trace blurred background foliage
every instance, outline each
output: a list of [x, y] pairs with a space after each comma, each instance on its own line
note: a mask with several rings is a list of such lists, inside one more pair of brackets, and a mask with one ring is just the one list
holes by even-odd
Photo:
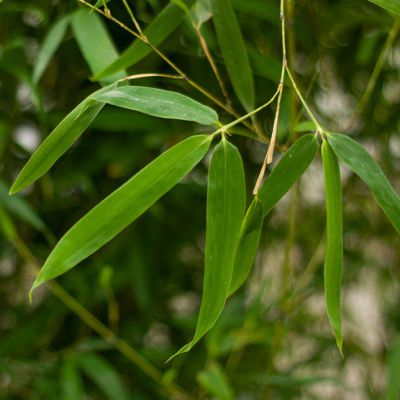
[[[0, 5], [0, 212], [2, 233], [0, 241], [0, 399], [158, 399], [179, 397], [177, 384], [193, 399], [400, 399], [400, 362], [400, 239], [365, 187], [356, 177], [343, 168], [345, 265], [343, 281], [344, 323], [344, 359], [338, 352], [325, 314], [323, 292], [323, 270], [325, 215], [320, 159], [316, 159], [306, 174], [265, 221], [261, 247], [253, 271], [244, 287], [230, 299], [219, 323], [191, 352], [165, 365], [165, 360], [192, 337], [201, 293], [203, 270], [207, 159], [123, 233], [75, 269], [57, 281], [104, 324], [158, 369], [151, 373], [115, 349], [115, 339], [101, 338], [45, 287], [37, 291], [30, 306], [27, 294], [34, 277], [30, 251], [41, 264], [56, 241], [70, 226], [106, 196], [165, 149], [199, 129], [195, 124], [158, 119], [106, 106], [89, 129], [49, 173], [20, 196], [8, 197], [9, 186], [32, 152], [62, 117], [84, 98], [98, 88], [76, 42], [73, 31], [69, 28], [40, 80], [32, 78], [41, 45], [52, 24], [81, 7], [76, 1], [5, 0]], [[288, 33], [290, 66], [314, 110], [331, 130], [352, 135], [374, 155], [399, 191], [400, 147], [400, 62], [399, 19], [365, 0], [288, 0]], [[261, 104], [273, 94], [279, 81], [281, 52], [278, 1], [231, 0], [245, 38], [256, 85], [256, 104]], [[189, 19], [185, 18], [159, 47], [186, 73], [217, 96], [222, 96]], [[290, 145], [303, 128], [305, 117], [290, 90], [285, 91], [279, 134], [280, 145]], [[249, 196], [265, 153], [265, 145], [236, 135], [231, 139], [243, 151]], [[150, 23], [169, 2], [162, 0], [130, 0], [142, 27]], [[137, 81], [141, 84], [180, 91], [207, 104], [207, 100], [182, 81], [156, 77]], [[172, 73], [168, 66], [153, 52], [129, 69], [129, 73]], [[206, 15], [201, 30], [224, 78], [228, 82], [211, 19]], [[131, 35], [102, 17], [120, 53], [133, 41]], [[107, 2], [113, 15], [128, 25], [130, 21], [121, 1]], [[260, 129], [271, 132], [274, 110], [268, 109], [257, 116]], [[367, 84], [379, 58], [384, 62], [371, 90]], [[223, 121], [232, 120], [219, 109]], [[233, 100], [236, 109], [244, 112], [237, 100]], [[234, 99], [231, 85], [226, 86]]]

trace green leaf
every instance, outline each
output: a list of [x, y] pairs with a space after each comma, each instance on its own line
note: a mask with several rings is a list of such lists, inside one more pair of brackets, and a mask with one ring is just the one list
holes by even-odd
[[44, 39], [43, 43], [41, 47], [34, 67], [33, 74], [33, 81], [35, 84], [38, 83], [49, 63], [51, 59], [61, 43], [61, 42], [64, 37], [70, 21], [70, 17], [71, 16], [67, 15], [56, 22], [48, 31]]
[[[185, 12], [179, 7], [174, 4], [168, 4], [154, 19], [144, 31], [145, 36], [153, 46], [158, 46], [171, 34], [178, 28], [185, 16]], [[109, 60], [104, 69], [95, 74], [94, 79], [96, 80], [100, 80], [136, 64], [152, 52], [152, 48], [139, 39], [137, 39], [115, 60]], [[189, 0], [184, 2], [189, 8], [194, 0]]]
[[232, 400], [235, 398], [233, 390], [231, 385], [223, 369], [217, 363], [213, 362], [208, 368], [202, 371], [197, 374], [197, 380], [203, 389], [209, 394], [213, 396], [219, 400]]
[[353, 172], [357, 174], [364, 183], [368, 186], [379, 205], [385, 213], [396, 230], [400, 233], [400, 198], [390, 183], [377, 163], [364, 148], [351, 138], [345, 135], [334, 133], [328, 133], [327, 138], [334, 151], [340, 160], [344, 162]]
[[248, 111], [254, 108], [255, 97], [253, 77], [244, 40], [235, 14], [231, 5], [230, 0], [211, 0], [213, 19], [218, 41], [232, 85], [237, 96], [244, 108]]
[[189, 138], [176, 145], [158, 157], [105, 199], [82, 218], [62, 237], [49, 256], [34, 283], [33, 289], [41, 284], [62, 274], [69, 270], [96, 251], [129, 225], [149, 208], [161, 197], [179, 182], [183, 177], [189, 173], [204, 156], [208, 150], [213, 136], [206, 135], [198, 135]]
[[263, 204], [264, 208], [264, 216], [266, 216], [277, 203], [282, 198], [305, 171], [311, 163], [314, 158], [319, 146], [316, 135], [309, 134], [303, 136], [296, 141], [283, 156], [275, 167], [270, 176], [266, 179], [258, 193], [258, 197]]
[[388, 367], [388, 376], [387, 383], [386, 387], [385, 400], [398, 400], [400, 396], [400, 336], [397, 336], [393, 343], [389, 352], [389, 356], [387, 365]]
[[112, 400], [127, 400], [130, 398], [118, 373], [112, 365], [102, 357], [95, 354], [87, 353], [79, 354], [77, 361], [84, 372], [99, 388], [107, 399]]
[[231, 294], [239, 288], [245, 281], [251, 269], [257, 252], [263, 224], [263, 203], [256, 197], [251, 204], [246, 214], [241, 227], [238, 244], [236, 249], [235, 256], [232, 278], [230, 286], [229, 294]]
[[8, 187], [5, 183], [0, 180], [0, 205], [7, 209], [8, 211], [22, 220], [26, 222], [39, 231], [45, 232], [47, 230], [46, 226], [43, 221], [29, 205], [23, 198], [16, 196], [13, 197], [9, 196], [7, 187]]
[[236, 147], [223, 138], [214, 150], [209, 170], [207, 201], [205, 262], [205, 269], [202, 300], [196, 330], [192, 341], [179, 350], [174, 356], [189, 351], [214, 325], [222, 311], [228, 295], [233, 268], [234, 254], [245, 209], [245, 181], [242, 161], [239, 152]]
[[[84, 10], [79, 10], [73, 14], [71, 22], [77, 43], [93, 75], [97, 74], [112, 62], [118, 59], [119, 55], [111, 38], [102, 20], [97, 14]], [[104, 83], [110, 83], [127, 76], [122, 67], [118, 72], [100, 80]]]
[[205, 125], [211, 125], [217, 123], [219, 117], [214, 110], [190, 98], [179, 93], [155, 88], [139, 86], [126, 86], [93, 95], [94, 100], [101, 102], [159, 117], [164, 118], [192, 121]]
[[61, 372], [61, 377], [62, 399], [65, 400], [79, 400], [84, 398], [84, 392], [83, 385], [80, 373], [77, 367], [75, 358], [68, 357], [64, 361]]
[[400, 15], [400, 2], [397, 0], [368, 0], [371, 2], [387, 10], [396, 14]]
[[101, 89], [85, 99], [68, 114], [50, 134], [33, 154], [16, 179], [10, 191], [13, 194], [25, 188], [33, 183], [47, 172], [52, 166], [71, 146], [80, 136], [95, 118], [104, 106], [104, 103], [100, 103], [93, 100], [92, 96], [105, 90], [109, 90], [112, 86]]
[[340, 173], [337, 157], [328, 142], [324, 140], [321, 151], [323, 164], [325, 182], [327, 238], [324, 275], [325, 297], [326, 307], [329, 320], [335, 335], [338, 348], [342, 353], [342, 346], [343, 342], [342, 333], [341, 305], [340, 296], [343, 259], [342, 216], [342, 193]]

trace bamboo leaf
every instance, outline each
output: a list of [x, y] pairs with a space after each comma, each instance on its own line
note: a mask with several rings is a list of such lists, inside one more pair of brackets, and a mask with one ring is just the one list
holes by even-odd
[[[95, 118], [104, 106], [104, 103], [100, 103], [93, 100], [91, 95], [84, 100], [69, 113], [50, 134], [33, 154], [17, 177], [10, 191], [13, 194], [25, 188], [33, 183], [47, 172], [52, 166], [71, 146], [80, 136]], [[95, 93], [100, 93], [105, 90], [109, 90], [110, 87], [106, 87]]]
[[397, 0], [368, 0], [371, 2], [393, 13], [400, 15], [400, 2]]
[[387, 400], [394, 400], [399, 399], [400, 395], [400, 336], [397, 336], [393, 342], [390, 349], [389, 354], [387, 366], [388, 366], [388, 376], [387, 380], [386, 391], [384, 399]]
[[213, 362], [209, 367], [204, 370], [200, 371], [197, 375], [197, 380], [204, 390], [209, 394], [213, 396], [219, 400], [232, 400], [235, 398], [232, 386], [229, 381], [227, 376], [224, 371], [219, 364]]
[[[168, 4], [153, 20], [144, 31], [144, 34], [153, 46], [158, 46], [169, 36], [176, 30], [183, 20], [185, 16], [185, 12], [181, 8], [174, 4]], [[136, 64], [152, 52], [152, 48], [139, 39], [137, 39], [115, 60], [109, 61], [94, 77], [95, 80], [101, 80], [108, 76], [119, 72], [126, 68], [130, 67]], [[189, 7], [192, 5], [194, 0], [189, 0], [184, 3]]]
[[61, 372], [61, 376], [62, 400], [75, 400], [84, 398], [84, 392], [82, 379], [79, 371], [77, 367], [75, 358], [68, 357], [64, 361]]
[[248, 111], [254, 108], [255, 97], [253, 77], [244, 40], [235, 14], [231, 5], [230, 0], [211, 0], [213, 19], [219, 44], [226, 66], [227, 70], [235, 92], [243, 107]]
[[129, 397], [121, 379], [114, 367], [102, 357], [95, 354], [86, 353], [84, 354], [79, 354], [77, 361], [84, 372], [99, 388], [107, 399], [112, 400], [128, 400]]
[[266, 216], [277, 203], [287, 192], [306, 170], [314, 158], [319, 146], [318, 141], [315, 135], [309, 134], [303, 136], [296, 141], [282, 157], [270, 175], [263, 184], [257, 196], [263, 204], [264, 210], [264, 216]]
[[35, 281], [32, 290], [41, 284], [66, 272], [96, 251], [129, 225], [142, 214], [175, 185], [204, 157], [211, 143], [212, 136], [204, 135], [197, 135], [184, 140], [161, 155], [135, 175], [123, 185], [111, 194], [76, 223], [60, 240], [49, 256]]
[[93, 95], [93, 99], [97, 101], [159, 117], [197, 122], [204, 125], [211, 125], [217, 123], [218, 117], [215, 111], [186, 96], [179, 93], [155, 88], [139, 86], [124, 86], [126, 87], [115, 88], [111, 90]]
[[203, 293], [196, 330], [192, 341], [179, 350], [172, 358], [179, 354], [189, 351], [214, 325], [223, 309], [225, 302], [228, 297], [233, 268], [234, 254], [245, 209], [245, 184], [243, 166], [238, 149], [223, 138], [220, 143], [215, 147], [209, 169], [207, 201], [206, 232], [205, 267]]
[[342, 333], [341, 306], [340, 297], [343, 257], [342, 218], [342, 194], [340, 172], [337, 158], [328, 142], [324, 140], [321, 153], [322, 155], [325, 183], [327, 238], [324, 275], [325, 297], [326, 307], [329, 320], [335, 335], [338, 348], [342, 353], [342, 346], [343, 342]]
[[70, 17], [71, 16], [67, 15], [56, 22], [48, 31], [44, 39], [43, 43], [41, 47], [34, 67], [33, 74], [33, 81], [36, 85], [42, 76], [48, 65], [51, 59], [61, 43], [64, 37], [70, 21]]
[[334, 133], [328, 133], [327, 138], [334, 151], [340, 160], [344, 162], [353, 172], [357, 174], [364, 183], [369, 187], [377, 202], [389, 219], [395, 229], [400, 233], [400, 197], [392, 186], [377, 163], [364, 148], [351, 138], [345, 135]]
[[[101, 71], [108, 65], [118, 59], [119, 55], [111, 38], [102, 20], [97, 14], [89, 12], [86, 10], [79, 10], [73, 14], [71, 22], [74, 34], [79, 47], [91, 71], [94, 75]], [[104, 83], [110, 83], [127, 76], [122, 67], [118, 72], [100, 80]]]
[[257, 252], [263, 224], [263, 203], [256, 197], [251, 204], [242, 223], [238, 243], [236, 250], [232, 277], [229, 293], [230, 295], [239, 288], [247, 278], [252, 266]]

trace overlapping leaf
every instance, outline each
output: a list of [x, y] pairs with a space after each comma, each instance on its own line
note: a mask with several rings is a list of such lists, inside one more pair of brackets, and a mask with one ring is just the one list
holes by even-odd
[[212, 136], [204, 135], [198, 135], [189, 138], [176, 145], [158, 157], [100, 203], [80, 220], [62, 237], [49, 256], [34, 283], [33, 289], [43, 283], [64, 273], [92, 254], [109, 241], [142, 214], [175, 185], [204, 157], [211, 143]]
[[385, 213], [396, 230], [400, 233], [400, 198], [398, 194], [391, 185], [382, 170], [376, 162], [364, 148], [351, 138], [345, 135], [334, 133], [329, 133], [327, 138], [338, 158], [342, 161], [355, 173], [359, 176], [364, 183], [368, 186], [379, 205]]
[[400, 2], [397, 0], [368, 0], [371, 2], [385, 9], [398, 15], [400, 15]]
[[325, 298], [326, 306], [328, 317], [335, 335], [338, 348], [342, 353], [342, 345], [343, 341], [342, 334], [341, 305], [340, 295], [341, 291], [341, 283], [343, 260], [342, 207], [342, 193], [340, 173], [337, 157], [328, 142], [324, 141], [321, 152], [322, 156], [324, 173], [326, 204], [326, 238], [327, 236], [324, 276]]
[[224, 139], [215, 147], [209, 169], [207, 203], [206, 234], [205, 265], [203, 293], [197, 325], [193, 340], [178, 351], [175, 355], [189, 351], [214, 325], [223, 309], [226, 300], [228, 296], [232, 274], [234, 258], [234, 251], [236, 247], [245, 208], [245, 184], [243, 167], [241, 158], [237, 148]]

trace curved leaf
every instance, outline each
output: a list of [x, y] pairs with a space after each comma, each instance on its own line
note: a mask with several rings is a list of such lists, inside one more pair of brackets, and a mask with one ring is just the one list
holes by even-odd
[[397, 0], [368, 0], [371, 2], [387, 10], [396, 14], [400, 15], [400, 2]]
[[[119, 55], [113, 42], [101, 18], [96, 14], [87, 10], [79, 10], [73, 14], [71, 21], [76, 40], [81, 51], [93, 75], [99, 72], [112, 62], [118, 59]], [[103, 83], [110, 83], [126, 76], [126, 74], [121, 68], [118, 72], [101, 80]]]
[[340, 295], [343, 259], [342, 217], [342, 190], [341, 185], [340, 172], [337, 158], [328, 142], [324, 140], [321, 153], [322, 155], [325, 183], [327, 238], [324, 275], [325, 297], [327, 313], [336, 338], [336, 343], [341, 353], [343, 344], [342, 332], [341, 307]]
[[53, 56], [60, 44], [65, 35], [68, 25], [70, 21], [70, 17], [71, 16], [67, 15], [56, 22], [48, 31], [45, 37], [37, 58], [35, 64], [33, 72], [33, 82], [36, 83], [39, 81], [48, 65], [49, 62]]
[[392, 186], [377, 163], [364, 148], [351, 138], [345, 135], [334, 133], [328, 133], [327, 138], [334, 151], [340, 160], [344, 162], [353, 172], [357, 174], [360, 178], [370, 189], [379, 205], [385, 213], [396, 230], [400, 233], [400, 197]]
[[258, 193], [259, 200], [263, 203], [264, 209], [264, 216], [266, 216], [277, 203], [287, 192], [306, 170], [314, 158], [319, 146], [316, 135], [309, 134], [303, 136], [296, 141], [282, 157], [273, 170], [270, 176], [266, 179]]
[[[180, 25], [186, 13], [179, 7], [174, 4], [168, 4], [154, 19], [144, 31], [145, 35], [153, 46], [158, 46]], [[95, 80], [100, 80], [136, 64], [152, 52], [151, 47], [146, 44], [141, 40], [135, 39], [133, 43], [121, 54], [119, 58], [111, 62], [108, 59], [108, 63], [103, 70], [98, 72], [94, 77]], [[185, 1], [188, 7], [192, 5], [194, 0]]]
[[234, 252], [237, 242], [245, 208], [245, 181], [242, 161], [239, 152], [236, 147], [223, 138], [214, 150], [209, 170], [208, 183], [206, 229], [205, 270], [203, 288], [203, 293], [196, 330], [193, 339], [173, 356], [189, 351], [214, 325], [223, 309], [224, 305], [229, 293], [229, 288], [233, 270]]
[[[79, 137], [95, 118], [104, 106], [104, 103], [100, 103], [93, 100], [91, 95], [84, 100], [69, 113], [50, 134], [33, 154], [17, 177], [10, 191], [13, 194], [25, 188], [33, 183], [47, 172], [52, 166], [71, 146]], [[108, 86], [95, 93], [100, 93], [104, 90], [109, 90]]]
[[254, 108], [255, 97], [253, 77], [244, 40], [235, 14], [231, 5], [230, 0], [212, 0], [211, 3], [213, 15], [213, 19], [218, 40], [230, 79], [236, 94], [244, 108], [248, 111]]
[[241, 227], [238, 244], [236, 249], [235, 256], [232, 278], [230, 286], [229, 294], [231, 294], [239, 288], [245, 281], [251, 269], [257, 252], [263, 224], [263, 203], [256, 197], [251, 204], [246, 214]]
[[34, 283], [33, 289], [43, 283], [64, 273], [92, 254], [109, 241], [141, 215], [161, 197], [180, 181], [204, 157], [211, 143], [212, 136], [204, 135], [198, 135], [189, 138], [176, 145], [158, 157], [100, 203], [75, 224], [60, 240], [51, 253], [46, 261]]
[[215, 124], [218, 120], [218, 116], [214, 110], [190, 98], [179, 93], [155, 88], [139, 86], [126, 86], [113, 89], [109, 91], [98, 93], [92, 96], [97, 101], [128, 109], [159, 117], [164, 118], [192, 121], [205, 125], [210, 125]]

